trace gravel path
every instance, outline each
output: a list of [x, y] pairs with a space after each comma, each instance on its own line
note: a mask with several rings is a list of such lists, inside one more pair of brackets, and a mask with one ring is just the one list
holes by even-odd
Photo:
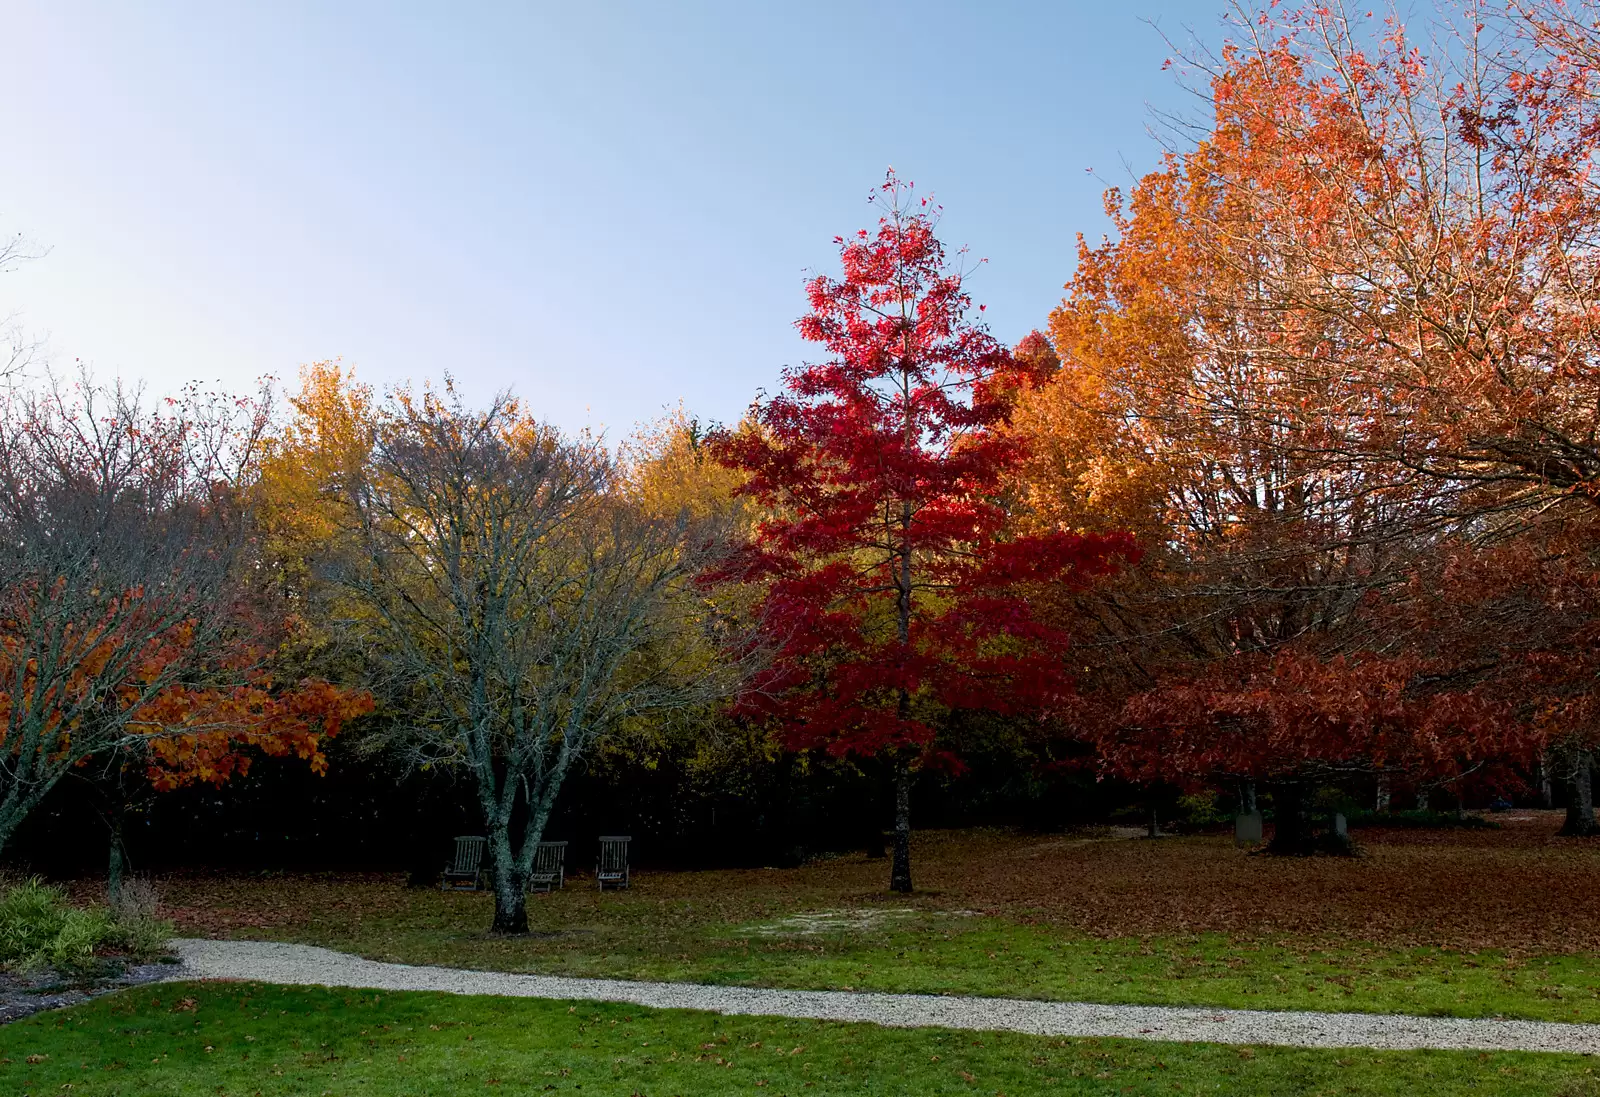
[[130, 966], [115, 975], [77, 978], [62, 976], [48, 969], [34, 975], [0, 973], [0, 1026], [39, 1012], [69, 1007], [101, 995], [172, 977], [172, 965], [163, 963]]
[[1097, 1037], [1331, 1048], [1549, 1051], [1600, 1054], [1600, 1025], [1367, 1014], [1262, 1011], [1048, 1002], [997, 998], [766, 989], [525, 975], [381, 963], [322, 948], [295, 944], [181, 939], [173, 943], [183, 963], [172, 978], [232, 979], [296, 985], [319, 985], [384, 990], [427, 990], [458, 994], [622, 1002], [657, 1008], [879, 1024], [900, 1027], [928, 1026], [974, 1030], [1000, 1030], [1052, 1036]]

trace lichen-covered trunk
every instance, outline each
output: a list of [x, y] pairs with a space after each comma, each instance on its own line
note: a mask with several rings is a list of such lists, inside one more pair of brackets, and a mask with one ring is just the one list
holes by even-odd
[[1566, 818], [1560, 833], [1567, 836], [1588, 836], [1600, 834], [1600, 827], [1596, 821], [1593, 794], [1593, 754], [1589, 750], [1573, 751], [1568, 777], [1569, 791]]
[[491, 932], [498, 934], [519, 935], [528, 933], [525, 880], [509, 850], [509, 844], [503, 830], [498, 843], [493, 835], [490, 842], [497, 847], [492, 870], [495, 909]]
[[913, 890], [910, 862], [910, 799], [911, 783], [910, 752], [903, 750], [897, 754], [894, 764], [895, 826], [890, 888], [894, 892], [907, 893]]
[[525, 876], [511, 847], [511, 823], [517, 788], [510, 773], [505, 775], [503, 788], [497, 778], [488, 751], [481, 752], [478, 769], [480, 803], [483, 809], [487, 836], [485, 855], [495, 901], [495, 910], [490, 932], [498, 934], [525, 934], [527, 929]]

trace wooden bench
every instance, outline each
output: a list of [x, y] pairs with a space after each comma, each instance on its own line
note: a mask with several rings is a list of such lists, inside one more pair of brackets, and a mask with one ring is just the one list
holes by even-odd
[[629, 844], [632, 836], [600, 836], [599, 841], [599, 857], [596, 870], [597, 887], [602, 891], [607, 885], [625, 888], [630, 887], [629, 860]]
[[564, 887], [564, 864], [568, 842], [560, 842], [540, 842], [536, 849], [528, 881], [528, 891], [549, 892], [553, 889]]
[[482, 860], [487, 838], [479, 836], [458, 836], [455, 840], [455, 854], [453, 862], [444, 868], [441, 886], [441, 890], [456, 890], [475, 891], [480, 889]]

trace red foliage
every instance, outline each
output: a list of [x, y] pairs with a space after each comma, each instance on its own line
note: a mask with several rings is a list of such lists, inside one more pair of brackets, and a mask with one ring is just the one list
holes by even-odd
[[1114, 770], [1133, 779], [1200, 783], [1226, 777], [1280, 782], [1371, 771], [1401, 773], [1411, 780], [1444, 780], [1508, 758], [1531, 756], [1539, 739], [1491, 689], [1429, 692], [1416, 685], [1449, 669], [1449, 663], [1412, 656], [1361, 659], [1308, 657], [1286, 652], [1244, 655], [1211, 667], [1206, 679], [1179, 677], [1131, 697], [1097, 740], [1103, 759]]
[[1061, 531], [1026, 537], [1008, 536], [1002, 487], [1023, 456], [1018, 438], [1001, 431], [1018, 387], [1054, 365], [1039, 355], [1016, 358], [968, 316], [972, 303], [935, 233], [937, 211], [891, 173], [875, 200], [882, 213], [877, 230], [839, 239], [842, 277], [815, 276], [807, 285], [811, 311], [796, 323], [803, 337], [828, 349], [829, 360], [788, 370], [783, 394], [757, 405], [745, 429], [713, 438], [716, 456], [750, 476], [743, 491], [767, 508], [754, 545], [724, 577], [765, 583], [764, 622], [777, 657], [742, 696], [743, 713], [779, 722], [790, 746], [864, 755], [929, 751], [937, 714], [957, 707], [1012, 715], [1050, 709], [1072, 686], [1063, 659], [1068, 637], [1032, 614], [1026, 592], [1040, 584], [1085, 582], [1137, 552], [1127, 535], [1085, 536]]

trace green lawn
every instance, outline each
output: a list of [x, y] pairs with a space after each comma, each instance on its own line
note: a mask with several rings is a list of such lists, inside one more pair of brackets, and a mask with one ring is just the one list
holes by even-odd
[[399, 876], [335, 874], [177, 877], [164, 883], [181, 931], [195, 935], [303, 941], [385, 960], [496, 970], [804, 988], [960, 993], [1130, 1003], [1414, 1013], [1600, 1022], [1600, 843], [1555, 839], [1557, 819], [1539, 816], [1489, 831], [1362, 833], [1362, 858], [1251, 858], [1217, 836], [1152, 842], [994, 831], [932, 832], [916, 837], [917, 892], [909, 897], [885, 893], [885, 863], [847, 855], [791, 869], [639, 873], [632, 891], [597, 893], [580, 878], [558, 893], [529, 898], [531, 937], [489, 937], [490, 896], [405, 889]]
[[171, 984], [130, 991], [0, 1028], [0, 1093], [20, 1095], [191, 1097], [335, 1095], [582, 1094], [706, 1097], [729, 1094], [816, 1095], [1061, 1094], [1396, 1095], [1426, 1097], [1479, 1093], [1508, 1097], [1598, 1097], [1594, 1059], [1558, 1055], [1298, 1050], [1032, 1037], [719, 1016], [624, 1006], [228, 984]]
[[532, 902], [533, 937], [495, 939], [482, 930], [489, 911], [487, 897], [414, 892], [400, 909], [353, 918], [327, 913], [313, 923], [240, 934], [313, 943], [381, 960], [495, 970], [776, 987], [990, 995], [1083, 1001], [1303, 1010], [1309, 1009], [1600, 1022], [1600, 961], [1590, 955], [1509, 958], [1502, 953], [1320, 945], [1284, 940], [1235, 941], [1218, 934], [1139, 939], [1098, 939], [1047, 925], [1025, 925], [1000, 917], [919, 912], [895, 915], [859, 928], [796, 932], [781, 919], [735, 924], [705, 919], [690, 902], [664, 904], [625, 897], [605, 905], [557, 894]]

